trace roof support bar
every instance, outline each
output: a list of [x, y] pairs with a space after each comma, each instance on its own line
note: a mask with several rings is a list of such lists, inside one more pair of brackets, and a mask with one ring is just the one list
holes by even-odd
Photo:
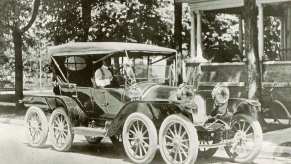
[[53, 61], [55, 66], [56, 66], [64, 80], [66, 81], [64, 82], [70, 82], [68, 80], [62, 71], [59, 65], [55, 59], [53, 58], [55, 57], [51, 57], [52, 61]]

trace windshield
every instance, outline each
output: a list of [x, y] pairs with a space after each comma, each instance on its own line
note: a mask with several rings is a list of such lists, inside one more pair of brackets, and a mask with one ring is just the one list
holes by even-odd
[[169, 79], [171, 70], [171, 63], [172, 63], [169, 58], [162, 56], [142, 56], [144, 57], [136, 58], [131, 58], [132, 65], [135, 76], [137, 82], [146, 81], [158, 83], [166, 83]]

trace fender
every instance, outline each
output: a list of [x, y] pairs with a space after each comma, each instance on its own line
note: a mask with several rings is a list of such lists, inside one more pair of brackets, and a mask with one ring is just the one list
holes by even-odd
[[228, 104], [228, 108], [232, 113], [237, 114], [242, 113], [240, 114], [245, 114], [249, 115], [255, 119], [258, 119], [258, 112], [261, 112], [261, 105], [258, 101], [254, 100], [247, 99], [243, 98], [230, 98]]
[[108, 129], [107, 136], [111, 136], [119, 134], [122, 130], [123, 125], [126, 119], [131, 113], [138, 112], [142, 113], [148, 116], [154, 123], [158, 130], [161, 125], [163, 121], [168, 115], [176, 113], [185, 113], [185, 111], [176, 104], [170, 102], [162, 101], [135, 101], [127, 104], [122, 108], [110, 125]]
[[[73, 125], [76, 126], [80, 125], [82, 123], [86, 120], [87, 116], [78, 102], [72, 98], [67, 96], [55, 95], [31, 95], [28, 97], [37, 97], [45, 99], [46, 103], [48, 106], [49, 110], [45, 112], [47, 112], [51, 113], [55, 109], [58, 107], [63, 107], [67, 113], [71, 120]], [[42, 110], [44, 110], [43, 108]]]

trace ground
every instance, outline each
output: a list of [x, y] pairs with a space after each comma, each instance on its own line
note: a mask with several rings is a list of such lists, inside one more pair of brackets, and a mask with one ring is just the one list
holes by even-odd
[[[126, 164], [131, 163], [127, 157], [115, 149], [108, 139], [107, 139], [98, 145], [91, 145], [86, 142], [83, 136], [76, 136], [74, 142], [73, 146], [69, 152], [58, 152], [53, 150], [49, 142], [42, 148], [33, 148], [27, 145], [24, 133], [23, 121], [19, 119], [0, 118], [0, 164], [19, 164], [20, 162], [23, 164], [78, 164], [83, 163], [122, 164]], [[290, 138], [291, 129], [285, 129], [283, 130], [275, 131], [264, 134], [265, 139], [264, 143], [263, 150], [259, 156], [255, 161], [255, 163], [266, 163], [279, 164], [283, 163], [286, 164], [291, 163], [291, 154], [288, 154], [289, 149], [279, 145], [291, 143], [291, 136]], [[232, 163], [222, 149], [216, 153], [214, 157], [206, 160], [199, 160], [195, 163], [202, 164], [210, 163], [219, 164], [227, 164]], [[159, 154], [157, 155], [153, 163], [154, 164], [164, 163]], [[281, 139], [281, 142], [275, 138]]]

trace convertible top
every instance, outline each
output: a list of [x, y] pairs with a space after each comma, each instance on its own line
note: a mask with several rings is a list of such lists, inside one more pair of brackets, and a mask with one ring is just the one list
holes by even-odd
[[73, 42], [65, 44], [62, 45], [49, 47], [48, 51], [49, 55], [54, 56], [68, 56], [95, 55], [101, 55], [112, 54], [114, 53], [127, 51], [128, 52], [140, 52], [152, 54], [157, 54], [172, 55], [177, 52], [176, 51], [176, 50], [168, 48], [145, 44], [136, 43], [114, 42]]

